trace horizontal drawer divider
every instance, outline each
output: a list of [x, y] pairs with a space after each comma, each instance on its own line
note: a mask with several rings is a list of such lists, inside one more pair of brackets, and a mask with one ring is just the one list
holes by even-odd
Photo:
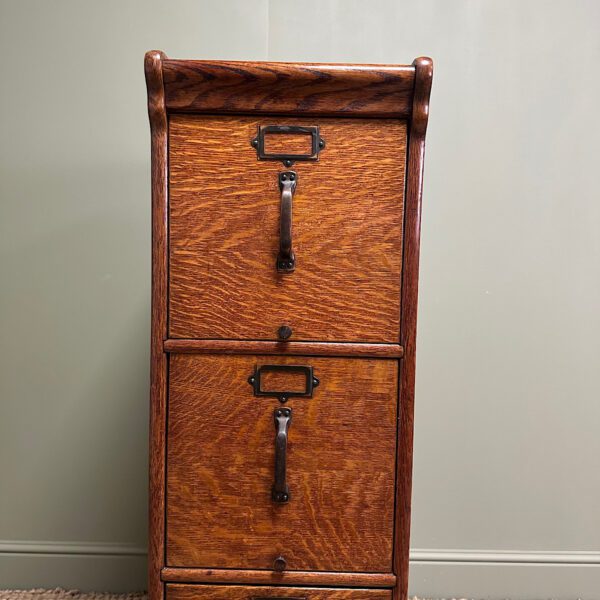
[[256, 340], [178, 339], [166, 339], [164, 343], [164, 352], [171, 353], [218, 354], [265, 354], [306, 355], [348, 357], [354, 356], [380, 358], [402, 358], [404, 353], [403, 347], [397, 344], [330, 342], [287, 342]]
[[165, 582], [211, 583], [277, 585], [337, 586], [383, 588], [390, 588], [396, 585], [396, 576], [390, 573], [327, 572], [311, 571], [290, 571], [278, 572], [266, 570], [218, 569], [192, 568], [166, 567], [161, 570], [161, 579]]

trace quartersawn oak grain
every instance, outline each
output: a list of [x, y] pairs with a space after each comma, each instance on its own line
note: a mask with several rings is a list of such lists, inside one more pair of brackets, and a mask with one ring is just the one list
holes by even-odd
[[391, 573], [328, 572], [318, 571], [285, 571], [281, 572], [262, 570], [207, 569], [166, 567], [162, 571], [161, 575], [164, 582], [198, 583], [196, 582], [266, 585], [280, 586], [284, 585], [357, 587], [380, 588], [392, 588], [396, 583], [396, 576]]
[[325, 588], [285, 587], [226, 586], [203, 585], [167, 584], [166, 600], [251, 600], [255, 598], [302, 598], [306, 600], [391, 600], [392, 594], [390, 590], [345, 589]]
[[[170, 257], [169, 336], [173, 338], [207, 338], [253, 340], [276, 340], [278, 328], [284, 323], [292, 328], [291, 341], [380, 342], [399, 343], [401, 265], [406, 123], [400, 120], [352, 119], [259, 118], [246, 116], [225, 116], [171, 115], [169, 122], [170, 201]], [[250, 145], [259, 124], [318, 125], [327, 145], [318, 162], [294, 164], [299, 179], [293, 202], [293, 245], [296, 256], [296, 271], [291, 274], [278, 274], [274, 265], [279, 246], [280, 195], [277, 174], [284, 169], [279, 161], [257, 161], [256, 152]]]
[[145, 56], [144, 65], [148, 96], [148, 109], [151, 131], [151, 149], [152, 161], [151, 170], [152, 192], [152, 290], [151, 313], [150, 415], [149, 434], [149, 522], [148, 573], [148, 592], [151, 600], [163, 600], [164, 587], [160, 579], [160, 570], [164, 564], [165, 490], [166, 384], [167, 357], [162, 347], [167, 331], [167, 248], [167, 124], [162, 73], [162, 64], [166, 56], [160, 51], [150, 51]]
[[[272, 570], [274, 558], [284, 556], [289, 570], [324, 571], [391, 572], [393, 531], [397, 405], [397, 361], [385, 359], [355, 359], [260, 356], [201, 356], [180, 354], [170, 356], [167, 474], [167, 566]], [[247, 379], [259, 364], [311, 365], [320, 382], [312, 398], [292, 398], [285, 404], [293, 410], [289, 434], [287, 473], [292, 500], [286, 504], [274, 503], [270, 497], [274, 474], [274, 409], [281, 406], [276, 398], [255, 397]]]
[[413, 66], [393, 65], [358, 65], [297, 63], [214, 61], [166, 60], [163, 67], [167, 111], [218, 113], [216, 112], [278, 114], [372, 116], [406, 118], [410, 116], [415, 70]]
[[394, 560], [394, 571], [398, 577], [394, 595], [395, 600], [405, 600], [408, 596], [409, 559], [412, 479], [416, 348], [419, 256], [425, 140], [429, 111], [429, 100], [433, 74], [433, 64], [431, 58], [421, 57], [414, 60], [416, 76], [408, 155], [404, 258], [401, 331], [401, 343], [404, 349], [404, 357], [401, 364], [400, 377], [397, 479]]

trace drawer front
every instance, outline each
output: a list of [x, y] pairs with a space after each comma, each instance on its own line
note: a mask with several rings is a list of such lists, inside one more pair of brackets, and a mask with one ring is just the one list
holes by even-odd
[[390, 590], [347, 589], [325, 588], [281, 587], [230, 586], [175, 584], [167, 584], [166, 589], [166, 600], [261, 600], [265, 599], [278, 600], [284, 598], [288, 600], [391, 600], [392, 595]]
[[[284, 324], [292, 328], [291, 340], [399, 342], [400, 288], [406, 140], [406, 123], [400, 120], [374, 119], [174, 115], [169, 119], [169, 336], [175, 338], [276, 339], [279, 327]], [[257, 160], [257, 150], [250, 145], [259, 125], [317, 126], [325, 145], [317, 161], [298, 161], [288, 168], [279, 160]], [[278, 273], [276, 263], [282, 240], [280, 225], [283, 202], [278, 175], [291, 168], [298, 176], [292, 199], [292, 249], [296, 260], [293, 273]], [[266, 148], [270, 153], [304, 151], [298, 138], [273, 135]]]
[[[288, 570], [329, 571], [392, 572], [392, 560], [397, 410], [397, 360], [262, 356], [172, 355], [170, 361], [167, 451], [167, 562], [168, 566], [213, 568], [273, 569], [278, 556], [284, 558], [278, 565]], [[248, 377], [259, 377], [262, 393], [306, 392], [306, 372], [301, 369], [278, 370], [280, 366], [312, 367], [311, 376], [319, 380], [310, 397], [290, 395], [284, 404], [271, 395], [256, 395]], [[285, 455], [284, 478], [290, 497], [288, 503], [274, 500], [275, 488], [283, 479], [275, 476], [276, 452], [280, 460]], [[291, 419], [277, 419], [274, 411], [291, 410]], [[275, 439], [278, 432], [280, 442], [285, 432], [285, 452]]]

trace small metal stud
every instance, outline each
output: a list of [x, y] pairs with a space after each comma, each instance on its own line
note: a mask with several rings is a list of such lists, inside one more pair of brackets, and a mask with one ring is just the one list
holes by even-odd
[[[278, 330], [277, 334], [279, 339], [282, 340], [286, 340], [291, 337], [292, 333], [293, 333], [291, 328], [290, 327], [286, 325], [282, 325]], [[286, 263], [286, 264], [288, 268], [292, 266], [291, 263]]]
[[283, 556], [278, 556], [274, 561], [273, 565], [273, 569], [276, 571], [281, 572], [285, 570], [287, 566], [287, 562]]

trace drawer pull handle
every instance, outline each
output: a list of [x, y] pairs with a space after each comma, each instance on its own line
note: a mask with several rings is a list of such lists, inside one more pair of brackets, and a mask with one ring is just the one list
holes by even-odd
[[289, 487], [286, 482], [286, 470], [288, 431], [293, 411], [289, 408], [279, 408], [274, 411], [274, 418], [276, 431], [275, 448], [275, 480], [272, 490], [272, 497], [275, 502], [282, 503], [288, 502], [290, 497]]
[[278, 273], [290, 273], [294, 271], [295, 267], [295, 256], [292, 247], [292, 216], [293, 196], [296, 189], [297, 179], [297, 174], [293, 171], [284, 171], [279, 174], [279, 185], [281, 193], [280, 212], [280, 245], [276, 263]]

